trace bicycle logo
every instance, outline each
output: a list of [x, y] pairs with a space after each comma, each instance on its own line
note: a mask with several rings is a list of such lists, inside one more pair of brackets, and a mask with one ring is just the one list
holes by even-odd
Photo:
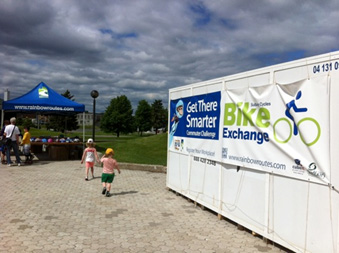
[[[273, 131], [274, 139], [279, 143], [286, 143], [290, 140], [292, 136], [292, 131], [295, 136], [299, 134], [302, 141], [305, 145], [310, 146], [314, 145], [319, 139], [321, 134], [321, 129], [319, 124], [315, 119], [310, 117], [306, 117], [302, 119], [296, 123], [293, 116], [291, 115], [290, 110], [292, 109], [297, 113], [302, 112], [306, 112], [308, 108], [298, 108], [295, 103], [295, 100], [293, 100], [286, 104], [287, 110], [286, 108], [285, 114], [290, 120], [286, 118], [280, 118], [274, 123], [273, 127]], [[317, 133], [316, 137], [312, 140], [307, 142], [303, 135], [299, 133], [300, 125], [305, 122], [308, 122], [306, 121], [311, 122], [315, 125], [317, 129]], [[289, 134], [287, 138], [285, 139], [279, 139], [276, 132], [277, 123], [285, 121], [288, 124], [289, 128]], [[302, 94], [300, 90], [296, 95], [296, 100], [299, 100]], [[293, 127], [290, 121], [291, 119], [293, 123]], [[293, 132], [292, 129], [293, 128]]]

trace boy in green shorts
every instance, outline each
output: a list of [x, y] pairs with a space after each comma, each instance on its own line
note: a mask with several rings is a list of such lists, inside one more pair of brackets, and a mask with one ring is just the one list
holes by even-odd
[[104, 155], [101, 159], [101, 161], [103, 164], [103, 168], [102, 179], [101, 179], [103, 187], [102, 194], [107, 196], [108, 198], [110, 195], [111, 185], [114, 179], [115, 173], [114, 174], [114, 169], [118, 169], [119, 174], [121, 173], [117, 162], [114, 158], [113, 160], [114, 152], [115, 151], [111, 148], [107, 148], [107, 149]]

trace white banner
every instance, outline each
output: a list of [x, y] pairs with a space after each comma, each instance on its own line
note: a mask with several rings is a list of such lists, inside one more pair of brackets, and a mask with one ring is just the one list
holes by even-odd
[[222, 102], [223, 127], [222, 162], [228, 163], [302, 179], [328, 183], [330, 174], [329, 163], [329, 90], [328, 77], [320, 78], [282, 85], [279, 84], [247, 89], [229, 90], [222, 95]]
[[217, 161], [305, 180], [310, 180], [321, 183], [328, 183], [330, 178], [329, 139], [329, 78], [325, 76], [288, 84], [270, 84], [266, 86], [234, 89], [173, 100], [171, 100], [170, 112], [173, 117], [171, 119], [169, 139], [169, 149], [176, 152], [180, 152], [206, 158], [212, 161]]

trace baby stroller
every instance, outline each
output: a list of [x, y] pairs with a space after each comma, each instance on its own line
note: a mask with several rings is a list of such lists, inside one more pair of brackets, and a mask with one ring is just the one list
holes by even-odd
[[23, 149], [23, 153], [25, 156], [26, 157], [25, 164], [32, 164], [33, 162], [34, 155], [30, 152], [30, 145], [24, 145]]

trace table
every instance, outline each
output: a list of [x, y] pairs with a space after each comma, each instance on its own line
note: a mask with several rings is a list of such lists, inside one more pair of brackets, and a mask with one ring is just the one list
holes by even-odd
[[43, 147], [46, 147], [46, 152], [48, 152], [48, 156], [49, 160], [70, 160], [81, 159], [82, 154], [83, 150], [83, 143], [81, 142], [68, 142], [70, 143], [63, 142], [65, 143], [59, 142], [31, 142], [31, 152], [35, 154], [43, 153]]

